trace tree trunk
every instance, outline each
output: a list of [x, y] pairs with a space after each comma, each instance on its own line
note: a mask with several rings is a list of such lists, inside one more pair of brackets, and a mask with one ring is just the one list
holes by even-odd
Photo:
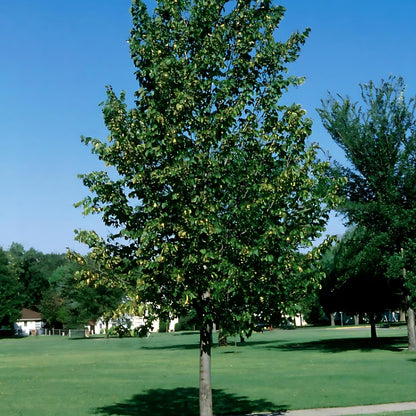
[[[407, 296], [408, 307], [407, 312], [407, 320], [408, 342], [408, 350], [411, 351], [416, 351], [416, 347], [415, 326], [415, 312], [411, 305], [410, 304], [410, 296]], [[407, 268], [403, 267], [403, 277], [406, 281], [406, 269]], [[403, 253], [403, 248], [401, 249], [402, 257], [403, 259]]]
[[359, 325], [359, 314], [355, 314], [354, 317], [354, 325], [357, 325], [355, 326]]
[[402, 309], [400, 309], [399, 314], [399, 322], [406, 322], [406, 318], [405, 311]]
[[220, 328], [218, 334], [218, 346], [221, 347], [228, 346], [228, 342], [227, 337]]
[[334, 313], [330, 313], [330, 324], [331, 326], [335, 326], [335, 322]]
[[372, 342], [376, 342], [377, 340], [376, 323], [375, 316], [373, 313], [370, 313], [370, 318], [371, 336], [371, 340]]
[[211, 357], [212, 335], [212, 324], [207, 324], [200, 330], [200, 370], [199, 393], [200, 416], [213, 416], [212, 392], [211, 381]]
[[407, 320], [408, 340], [408, 350], [411, 351], [416, 351], [416, 345], [415, 324], [415, 313], [414, 309], [410, 306], [409, 305], [407, 312]]

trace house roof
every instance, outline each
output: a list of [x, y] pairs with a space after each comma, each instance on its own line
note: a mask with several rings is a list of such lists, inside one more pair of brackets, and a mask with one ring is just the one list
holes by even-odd
[[21, 316], [20, 320], [23, 321], [41, 321], [42, 319], [41, 314], [35, 311], [25, 308], [23, 308], [21, 312]]

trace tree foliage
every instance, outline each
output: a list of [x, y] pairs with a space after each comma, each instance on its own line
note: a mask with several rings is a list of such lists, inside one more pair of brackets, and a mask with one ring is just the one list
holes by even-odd
[[322, 267], [327, 277], [323, 280], [320, 292], [320, 302], [328, 314], [339, 311], [355, 315], [366, 316], [371, 324], [372, 328], [372, 339], [376, 338], [375, 324], [380, 321], [385, 310], [399, 308], [402, 297], [402, 281], [396, 278], [391, 280], [386, 273], [389, 256], [386, 257], [386, 247], [388, 247], [388, 235], [380, 233], [375, 236], [367, 229], [363, 227], [355, 227], [348, 230], [341, 239], [322, 256]]
[[123, 298], [124, 292], [108, 288], [104, 286], [90, 287], [80, 286], [76, 278], [76, 273], [79, 269], [79, 265], [72, 259], [67, 258], [65, 254], [43, 253], [31, 248], [27, 251], [20, 243], [12, 243], [8, 250], [0, 249], [0, 328], [4, 326], [13, 331], [13, 325], [19, 318], [23, 307], [41, 312], [43, 320], [49, 328], [60, 328], [64, 326], [82, 326], [101, 317], [112, 316]]
[[21, 310], [23, 306], [23, 300], [21, 294], [22, 287], [13, 271], [6, 253], [0, 247], [0, 330], [4, 328], [9, 330], [13, 330], [13, 323], [20, 318]]
[[[325, 127], [333, 139], [344, 151], [348, 163], [343, 166], [337, 164], [337, 173], [348, 177], [348, 182], [344, 188], [346, 197], [342, 210], [351, 225], [355, 224], [367, 231], [365, 247], [371, 250], [363, 250], [361, 257], [367, 261], [375, 256], [374, 247], [378, 252], [379, 261], [374, 263], [370, 269], [363, 268], [363, 275], [367, 276], [377, 269], [380, 277], [386, 274], [390, 262], [389, 257], [400, 255], [402, 250], [412, 245], [416, 238], [416, 228], [414, 220], [416, 212], [416, 145], [415, 98], [405, 99], [405, 85], [403, 79], [391, 76], [377, 87], [372, 81], [361, 86], [362, 104], [340, 96], [336, 99], [331, 94], [318, 111]], [[413, 285], [410, 273], [407, 277], [409, 281], [402, 285], [403, 302], [411, 300], [408, 289]], [[397, 282], [403, 281], [403, 272], [398, 272], [394, 277]]]
[[377, 231], [389, 231], [393, 240], [397, 234], [399, 248], [403, 239], [414, 238], [416, 229], [413, 221], [416, 197], [416, 177], [415, 164], [416, 160], [415, 99], [405, 100], [405, 85], [402, 78], [391, 77], [386, 81], [382, 80], [379, 88], [372, 82], [360, 86], [363, 104], [351, 101], [349, 97], [336, 99], [332, 96], [322, 103], [322, 107], [318, 111], [325, 127], [335, 142], [344, 150], [348, 165], [337, 165], [339, 172], [348, 178], [348, 182], [344, 188], [347, 196], [343, 209], [351, 225], [358, 224]]
[[103, 110], [104, 120], [110, 133], [107, 142], [92, 138], [83, 139], [109, 169], [80, 176], [92, 193], [80, 203], [86, 213], [100, 213], [105, 224], [111, 227], [107, 238], [101, 238], [93, 232], [79, 232], [77, 238], [92, 247], [92, 258], [112, 270], [111, 274], [89, 276], [105, 284], [125, 287], [150, 304], [149, 322], [158, 315], [162, 320], [171, 315], [184, 315], [195, 310], [201, 335], [201, 356], [209, 355], [211, 323], [219, 322], [224, 329], [249, 333], [259, 321], [270, 321], [276, 311], [285, 314], [314, 281], [305, 278], [319, 255], [319, 248], [311, 249], [307, 255], [298, 250], [307, 246], [324, 231], [329, 211], [338, 201], [336, 195], [339, 184], [327, 176], [328, 163], [317, 160], [318, 146], [305, 144], [311, 130], [311, 121], [305, 118], [305, 111], [298, 105], [286, 106], [277, 104], [288, 87], [300, 85], [302, 79], [286, 75], [288, 64], [296, 59], [309, 31], [293, 33], [286, 42], [275, 41], [275, 31], [284, 14], [284, 8], [271, 3], [242, 0], [235, 2], [213, 0], [203, 1], [170, 0], [159, 2], [151, 16], [142, 2], [134, 1], [132, 8], [133, 26], [129, 43], [138, 83], [134, 108], [128, 109], [123, 92], [119, 97], [109, 86]]
[[[85, 213], [95, 212], [102, 213], [104, 223], [114, 229], [105, 240], [93, 233], [82, 232], [77, 237], [94, 248], [93, 255], [104, 259], [126, 279], [117, 283], [133, 284], [144, 299], [164, 305], [163, 309], [176, 313], [201, 307], [201, 299], [210, 291], [199, 316], [211, 321], [217, 318], [222, 322], [231, 324], [235, 314], [233, 306], [255, 303], [254, 311], [258, 317], [271, 300], [296, 291], [299, 268], [308, 267], [310, 257], [300, 254], [298, 248], [306, 246], [323, 231], [329, 209], [336, 202], [333, 196], [336, 185], [326, 174], [328, 163], [316, 161], [317, 146], [306, 147], [305, 140], [310, 132], [310, 121], [304, 118], [304, 110], [297, 106], [285, 107], [276, 105], [284, 90], [300, 81], [295, 77], [283, 78], [285, 64], [295, 59], [307, 33], [293, 35], [287, 43], [274, 42], [273, 32], [283, 15], [283, 9], [267, 3], [239, 2], [234, 10], [225, 15], [222, 2], [197, 2], [190, 8], [189, 2], [165, 2], [157, 7], [151, 19], [142, 3], [134, 3], [132, 11], [134, 24], [130, 44], [140, 88], [136, 95], [136, 107], [128, 111], [123, 93], [119, 99], [110, 87], [103, 110], [105, 123], [110, 132], [107, 143], [91, 138], [83, 139], [106, 165], [117, 169], [116, 175], [103, 171], [80, 176], [93, 195], [82, 200]], [[249, 328], [253, 318], [237, 309], [236, 318]], [[113, 275], [107, 282], [114, 285]], [[265, 295], [260, 303], [260, 292]]]
[[7, 326], [13, 329], [13, 324], [20, 316], [21, 311], [23, 307], [38, 311], [43, 300], [49, 289], [49, 279], [56, 268], [65, 263], [65, 255], [61, 254], [44, 254], [32, 248], [26, 251], [22, 245], [14, 242], [10, 246], [8, 250], [4, 251], [0, 248], [1, 254], [1, 276], [2, 281], [1, 286], [0, 301], [4, 312], [3, 316], [4, 320], [3, 325], [7, 320]]
[[66, 262], [65, 255], [52, 253], [45, 254], [32, 248], [26, 251], [20, 243], [12, 243], [8, 251], [7, 251], [10, 263], [10, 266], [22, 287], [21, 292], [24, 306], [30, 309], [39, 310], [40, 304], [45, 293], [49, 288], [49, 280], [54, 271]]
[[115, 316], [115, 312], [122, 302], [124, 293], [123, 291], [98, 285], [94, 286], [80, 285], [76, 275], [80, 272], [80, 265], [70, 259], [63, 266], [59, 266], [52, 274], [49, 279], [49, 288], [44, 294], [40, 306], [40, 310], [43, 318], [49, 328], [55, 328], [72, 327], [70, 328], [82, 327], [92, 321], [96, 321], [100, 318], [109, 319]]

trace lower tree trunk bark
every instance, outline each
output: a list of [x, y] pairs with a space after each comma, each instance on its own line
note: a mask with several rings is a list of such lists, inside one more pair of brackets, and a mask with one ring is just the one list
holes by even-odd
[[212, 336], [212, 324], [207, 324], [200, 330], [200, 370], [199, 393], [200, 416], [213, 416], [212, 392], [211, 379], [211, 358]]
[[411, 351], [416, 351], [416, 345], [415, 324], [415, 312], [413, 308], [409, 306], [407, 312], [407, 319], [408, 339], [408, 350]]
[[227, 337], [220, 328], [218, 334], [218, 346], [221, 347], [228, 346], [228, 342]]
[[359, 325], [359, 314], [355, 314], [354, 317], [354, 325], [357, 325], [355, 326]]
[[330, 316], [330, 324], [331, 326], [335, 326], [335, 322], [334, 313], [331, 313]]
[[371, 336], [371, 341], [373, 342], [377, 341], [376, 323], [375, 316], [373, 313], [370, 313], [370, 318]]
[[[411, 351], [416, 351], [416, 347], [415, 324], [415, 312], [413, 308], [410, 303], [410, 296], [407, 296], [408, 307], [407, 312], [407, 319], [408, 341], [408, 350]], [[403, 271], [403, 276], [405, 280], [406, 278], [406, 269], [404, 266]], [[403, 247], [401, 250], [402, 252], [402, 258], [404, 257], [403, 253], [404, 253]]]

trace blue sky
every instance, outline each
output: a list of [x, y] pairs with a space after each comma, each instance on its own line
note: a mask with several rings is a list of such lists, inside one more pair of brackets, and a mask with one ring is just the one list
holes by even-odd
[[[126, 0], [74, 0], [66, 2], [47, 0], [20, 0], [0, 2], [0, 47], [2, 58], [0, 68], [0, 171], [1, 179], [0, 246], [6, 249], [15, 241], [44, 252], [65, 252], [67, 246], [85, 253], [86, 248], [74, 242], [74, 228], [104, 230], [98, 217], [83, 217], [80, 209], [74, 209], [73, 204], [89, 194], [76, 175], [103, 168], [80, 141], [81, 135], [105, 138], [107, 133], [103, 123], [99, 103], [105, 99], [105, 85], [112, 85], [115, 91], [125, 90], [130, 100], [137, 86], [135, 81], [127, 43], [131, 22], [129, 11], [130, 2]], [[395, 3], [385, 0], [283, 0], [279, 2], [288, 9], [277, 35], [283, 41], [294, 30], [310, 27], [312, 31], [298, 61], [291, 66], [291, 73], [306, 77], [305, 83], [287, 94], [285, 100], [300, 103], [314, 121], [312, 140], [316, 141], [336, 159], [342, 160], [342, 155], [322, 127], [315, 111], [329, 90], [359, 99], [359, 84], [373, 79], [376, 83], [392, 74], [403, 76], [408, 86], [408, 96], [416, 95], [416, 27], [414, 23], [416, 4], [415, 0], [403, 0]], [[341, 233], [343, 229], [340, 220], [331, 220], [329, 233]]]

